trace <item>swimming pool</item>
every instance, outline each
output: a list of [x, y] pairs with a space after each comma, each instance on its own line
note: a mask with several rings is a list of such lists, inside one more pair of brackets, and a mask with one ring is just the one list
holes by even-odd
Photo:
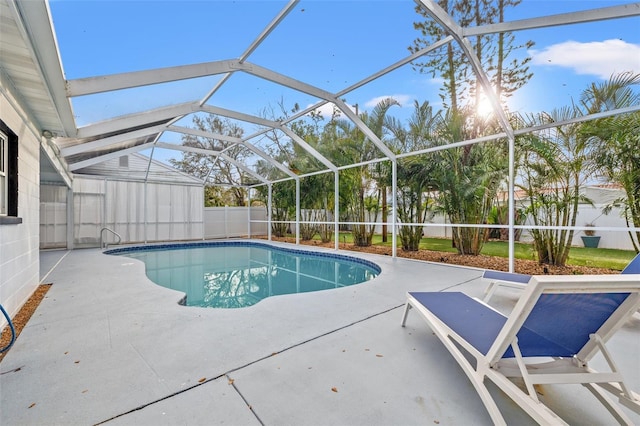
[[223, 242], [205, 242], [117, 248], [108, 250], [106, 254], [125, 256], [143, 261], [146, 266], [146, 273], [150, 280], [162, 286], [186, 293], [185, 305], [190, 306], [225, 308], [239, 308], [253, 305], [266, 298], [281, 295], [333, 289], [358, 284], [375, 278], [381, 271], [377, 264], [358, 258], [330, 253], [321, 253], [278, 247], [260, 242], [227, 241]]

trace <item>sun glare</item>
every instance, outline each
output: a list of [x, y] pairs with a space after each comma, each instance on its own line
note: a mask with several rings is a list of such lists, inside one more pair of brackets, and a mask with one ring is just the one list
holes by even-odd
[[477, 104], [477, 107], [476, 107], [478, 115], [484, 118], [488, 118], [493, 112], [493, 108], [490, 101], [485, 97], [483, 96]]

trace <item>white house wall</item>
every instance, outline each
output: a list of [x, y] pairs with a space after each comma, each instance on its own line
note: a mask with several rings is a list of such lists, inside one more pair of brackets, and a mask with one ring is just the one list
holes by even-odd
[[[18, 137], [18, 216], [23, 219], [21, 224], [0, 224], [0, 302], [11, 316], [15, 315], [37, 287], [39, 283], [39, 221], [40, 137], [32, 130], [35, 126], [27, 120], [28, 114], [17, 106], [18, 102], [5, 91], [0, 91], [0, 117], [5, 123]], [[0, 325], [7, 323], [2, 317]]]

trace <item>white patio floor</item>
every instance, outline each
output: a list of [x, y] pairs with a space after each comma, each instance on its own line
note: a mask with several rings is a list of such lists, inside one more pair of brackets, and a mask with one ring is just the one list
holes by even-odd
[[[218, 424], [243, 425], [479, 425], [492, 423], [473, 387], [449, 353], [417, 315], [410, 315], [406, 329], [400, 326], [406, 291], [460, 291], [479, 296], [484, 288], [481, 270], [348, 252], [343, 254], [367, 258], [381, 266], [382, 274], [372, 281], [341, 289], [268, 298], [251, 307], [239, 309], [216, 309], [179, 306], [182, 295], [154, 284], [145, 277], [143, 264], [130, 258], [104, 255], [98, 249], [41, 252], [41, 277], [54, 285], [0, 366], [0, 425], [102, 424], [125, 425], [207, 425]], [[543, 386], [542, 398], [571, 424], [611, 424], [616, 422], [581, 385]], [[633, 318], [608, 344], [635, 392], [640, 390], [640, 319]], [[533, 420], [494, 388], [493, 392], [509, 424], [533, 424]], [[512, 306], [519, 293], [504, 289], [493, 299], [503, 311]], [[640, 417], [627, 410], [633, 420], [640, 424]], [[602, 367], [603, 360], [596, 360], [594, 366]]]

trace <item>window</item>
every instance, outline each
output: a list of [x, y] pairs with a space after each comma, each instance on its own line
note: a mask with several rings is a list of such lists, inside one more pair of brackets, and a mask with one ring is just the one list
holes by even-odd
[[2, 132], [0, 132], [0, 215], [7, 215], [8, 187], [8, 181], [7, 177], [8, 165], [8, 145], [7, 136]]
[[18, 213], [18, 136], [0, 119], [0, 224], [13, 224], [22, 223], [21, 219], [17, 217]]

